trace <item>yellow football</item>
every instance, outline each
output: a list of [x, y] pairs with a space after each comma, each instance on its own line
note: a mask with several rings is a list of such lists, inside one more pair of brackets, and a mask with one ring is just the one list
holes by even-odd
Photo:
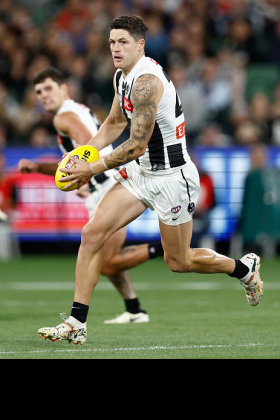
[[60, 190], [65, 191], [73, 191], [78, 187], [78, 183], [74, 184], [71, 188], [65, 189], [63, 188], [68, 185], [72, 181], [66, 182], [60, 182], [59, 179], [71, 175], [60, 171], [61, 168], [67, 169], [71, 169], [76, 167], [75, 163], [71, 158], [71, 156], [75, 157], [82, 160], [89, 162], [97, 161], [99, 158], [99, 152], [95, 147], [87, 145], [83, 145], [78, 147], [70, 152], [61, 162], [59, 165], [55, 175], [55, 181], [56, 185]]

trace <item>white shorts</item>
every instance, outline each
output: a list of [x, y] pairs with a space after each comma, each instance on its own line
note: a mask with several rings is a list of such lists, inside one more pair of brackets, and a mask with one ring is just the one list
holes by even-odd
[[115, 178], [111, 177], [103, 183], [98, 185], [99, 188], [97, 189], [88, 196], [86, 200], [85, 205], [89, 213], [89, 218], [92, 215], [98, 203], [102, 197], [109, 189], [112, 185], [116, 184]]
[[147, 174], [142, 171], [134, 160], [121, 170], [113, 177], [135, 196], [152, 210], [156, 210], [158, 216], [162, 223], [173, 226], [185, 223], [192, 219], [200, 190], [200, 186], [199, 175], [196, 167], [192, 161], [185, 165], [177, 173], [166, 175], [159, 175]]

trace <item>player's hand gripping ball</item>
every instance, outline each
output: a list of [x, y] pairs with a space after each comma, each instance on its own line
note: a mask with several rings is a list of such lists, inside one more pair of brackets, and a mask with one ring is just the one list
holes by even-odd
[[87, 145], [83, 145], [85, 146], [80, 146], [75, 149], [68, 154], [60, 163], [56, 172], [55, 177], [55, 181], [56, 185], [60, 190], [65, 191], [72, 191], [78, 188], [78, 182], [71, 187], [67, 189], [63, 188], [72, 181], [70, 181], [67, 183], [63, 182], [59, 182], [59, 179], [70, 175], [72, 174], [65, 173], [60, 171], [61, 168], [72, 169], [76, 167], [75, 162], [71, 159], [71, 155], [72, 156], [85, 161], [88, 162], [98, 161], [99, 157], [99, 152], [95, 147]]

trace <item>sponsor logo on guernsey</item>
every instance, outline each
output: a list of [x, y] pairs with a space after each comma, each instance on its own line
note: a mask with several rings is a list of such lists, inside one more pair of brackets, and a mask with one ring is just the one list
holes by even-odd
[[131, 100], [128, 100], [124, 95], [124, 107], [127, 111], [131, 112], [133, 111], [133, 107], [130, 101]]
[[176, 138], [179, 139], [185, 136], [185, 122], [182, 123], [176, 127]]

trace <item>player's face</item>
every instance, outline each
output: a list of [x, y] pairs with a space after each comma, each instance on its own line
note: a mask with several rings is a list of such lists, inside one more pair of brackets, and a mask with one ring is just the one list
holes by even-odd
[[65, 84], [62, 84], [61, 86], [50, 78], [46, 78], [44, 81], [35, 85], [35, 89], [37, 96], [38, 101], [40, 102], [46, 111], [55, 114], [58, 110], [62, 104], [65, 99], [65, 96], [67, 92], [67, 88]]
[[144, 38], [137, 41], [130, 35], [128, 31], [121, 29], [112, 29], [110, 35], [109, 42], [114, 64], [116, 68], [121, 69], [127, 74], [134, 66], [138, 60], [143, 54], [144, 50]]

